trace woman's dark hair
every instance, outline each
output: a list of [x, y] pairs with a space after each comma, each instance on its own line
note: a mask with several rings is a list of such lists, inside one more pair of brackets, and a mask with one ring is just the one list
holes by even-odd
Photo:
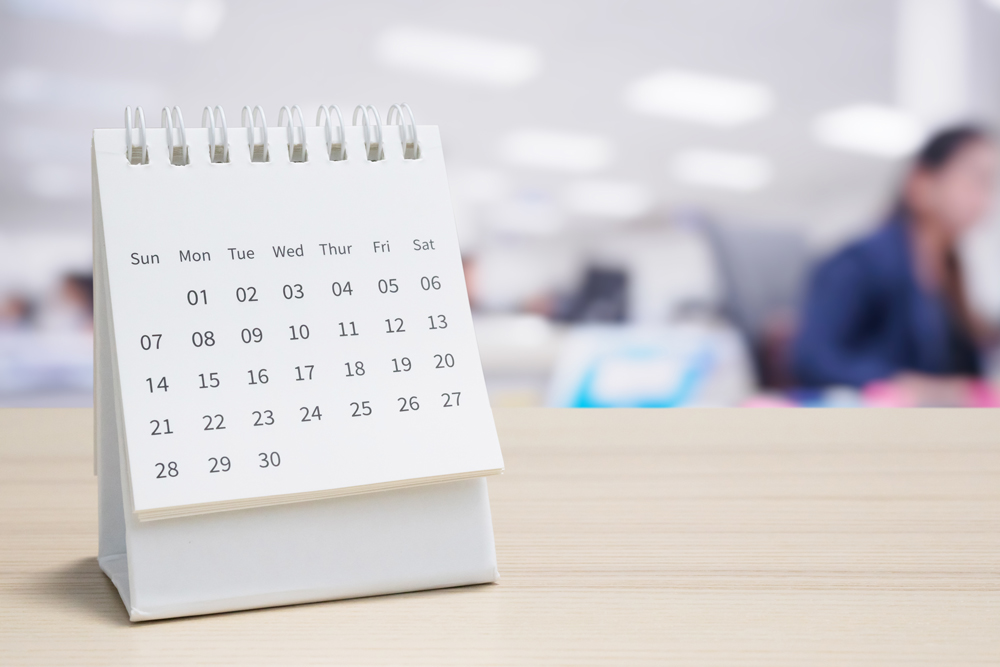
[[927, 141], [916, 155], [913, 161], [913, 165], [915, 169], [933, 172], [938, 171], [947, 166], [956, 155], [969, 144], [984, 140], [991, 140], [991, 133], [983, 127], [970, 124], [950, 127], [938, 132]]
[[[993, 141], [993, 135], [985, 127], [973, 124], [963, 124], [949, 127], [939, 131], [930, 137], [916, 154], [912, 161], [911, 171], [920, 171], [933, 173], [944, 169], [967, 145], [980, 141]], [[901, 190], [889, 219], [898, 219], [909, 213], [904, 194]]]

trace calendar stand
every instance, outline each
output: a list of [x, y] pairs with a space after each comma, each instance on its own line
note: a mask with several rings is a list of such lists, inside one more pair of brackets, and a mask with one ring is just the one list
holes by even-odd
[[95, 460], [99, 486], [99, 565], [118, 589], [132, 621], [138, 621], [494, 582], [498, 577], [486, 481], [481, 477], [352, 495], [153, 520], [140, 521], [133, 511], [119, 377], [109, 275], [95, 154], [93, 206], [95, 245]]

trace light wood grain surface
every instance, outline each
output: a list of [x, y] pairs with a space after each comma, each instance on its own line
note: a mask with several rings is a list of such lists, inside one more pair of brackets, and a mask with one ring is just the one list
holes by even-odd
[[501, 578], [500, 584], [131, 625], [116, 592], [96, 566], [96, 484], [91, 465], [91, 412], [82, 410], [0, 410], [0, 665], [277, 664], [567, 665], [571, 664], [788, 665], [1000, 665], [1000, 411], [564, 411], [515, 409], [496, 412], [508, 472], [489, 481]]

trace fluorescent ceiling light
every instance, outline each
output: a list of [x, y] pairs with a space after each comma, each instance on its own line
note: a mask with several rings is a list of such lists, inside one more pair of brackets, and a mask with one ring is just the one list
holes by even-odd
[[7, 7], [12, 13], [27, 17], [64, 21], [90, 25], [120, 34], [155, 34], [197, 41], [207, 40], [216, 34], [227, 12], [223, 0], [145, 0], [141, 3], [127, 0], [8, 0]]
[[734, 127], [747, 124], [760, 119], [769, 114], [774, 105], [772, 93], [766, 86], [758, 83], [681, 70], [665, 70], [647, 76], [633, 82], [626, 88], [625, 103], [631, 110], [642, 114], [683, 120], [718, 127]]
[[913, 152], [924, 139], [925, 130], [915, 118], [894, 108], [872, 104], [857, 104], [828, 112], [822, 115], [815, 121], [813, 129], [815, 136], [819, 142], [831, 148], [885, 158], [901, 158]]
[[653, 208], [654, 199], [648, 188], [636, 183], [596, 180], [579, 181], [570, 186], [564, 194], [565, 203], [570, 212], [583, 216], [625, 220], [639, 217], [649, 212]]
[[670, 161], [670, 171], [678, 181], [685, 184], [744, 192], [760, 190], [768, 184], [772, 177], [772, 169], [768, 159], [757, 155], [715, 150], [697, 149], [680, 152]]
[[509, 133], [502, 141], [500, 148], [502, 158], [513, 165], [577, 173], [587, 173], [599, 171], [604, 168], [611, 162], [613, 155], [613, 148], [610, 141], [601, 136], [555, 131], [531, 129], [525, 129]]
[[504, 87], [519, 85], [537, 76], [541, 68], [541, 58], [537, 50], [530, 46], [471, 35], [453, 33], [406, 26], [388, 28], [378, 36], [375, 45], [376, 56], [384, 64], [390, 67], [438, 76], [446, 79]]

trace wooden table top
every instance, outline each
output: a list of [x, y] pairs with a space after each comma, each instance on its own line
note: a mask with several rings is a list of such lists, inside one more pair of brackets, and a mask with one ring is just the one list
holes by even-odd
[[508, 472], [489, 481], [501, 577], [499, 584], [153, 622], [132, 625], [113, 586], [97, 568], [96, 482], [92, 472], [91, 411], [67, 410], [0, 410], [0, 665], [212, 664], [639, 665], [997, 664], [1000, 660], [1000, 411], [780, 411], [760, 410], [615, 411], [497, 410], [497, 420]]

